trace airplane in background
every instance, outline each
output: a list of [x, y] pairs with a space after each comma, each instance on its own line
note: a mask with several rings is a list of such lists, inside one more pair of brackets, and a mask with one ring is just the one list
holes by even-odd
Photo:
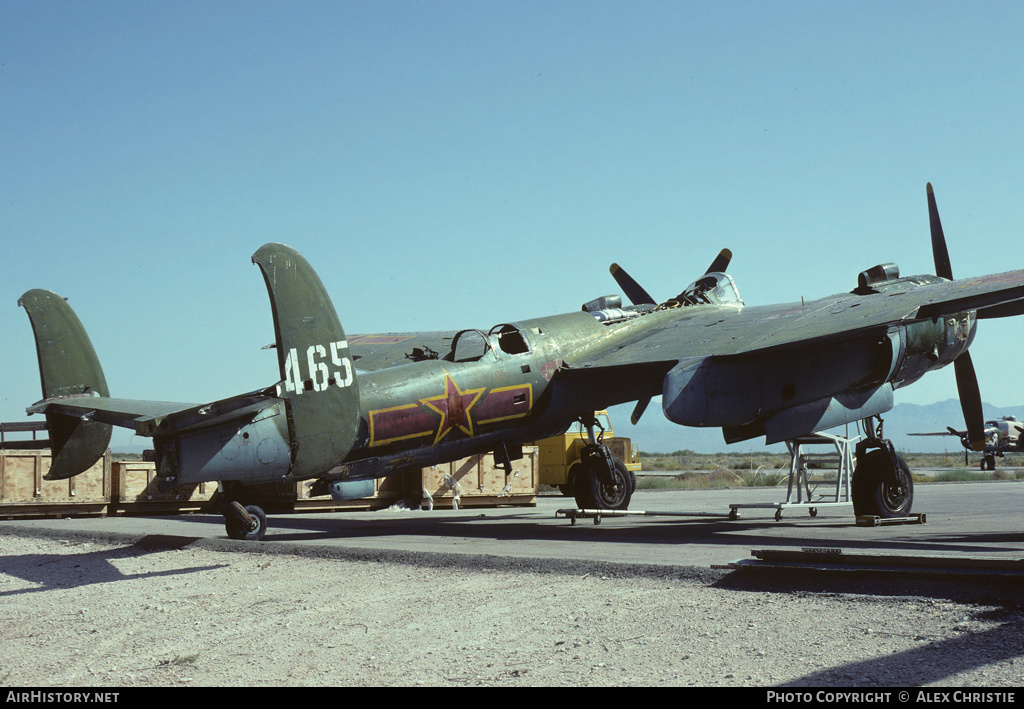
[[[1024, 453], [1024, 425], [1013, 416], [1004, 416], [998, 420], [989, 420], [984, 423], [984, 431], [985, 441], [980, 462], [980, 470], [996, 470], [996, 457], [1002, 457], [1007, 453]], [[969, 465], [969, 452], [976, 449], [971, 447], [967, 432], [948, 427], [946, 431], [938, 432], [910, 433], [911, 436], [937, 436], [944, 435], [957, 437], [965, 448], [965, 465]]]
[[227, 533], [235, 539], [261, 539], [266, 530], [266, 514], [256, 505], [243, 505], [246, 485], [285, 479], [311, 481], [314, 493], [349, 499], [372, 495], [374, 478], [488, 451], [509, 470], [526, 443], [560, 434], [580, 420], [589, 438], [574, 486], [580, 508], [627, 509], [632, 493], [631, 476], [595, 435], [594, 411], [635, 401], [634, 423], [658, 394], [667, 419], [684, 426], [720, 427], [728, 444], [763, 436], [769, 445], [863, 419], [868, 436], [859, 443], [851, 490], [856, 514], [905, 518], [913, 502], [913, 483], [906, 464], [883, 435], [881, 416], [893, 406], [893, 391], [945, 365], [954, 365], [970, 445], [979, 451], [985, 440], [977, 381], [968, 352], [978, 319], [1024, 314], [1024, 271], [954, 280], [931, 184], [927, 192], [936, 275], [901, 277], [894, 263], [863, 270], [851, 291], [808, 302], [763, 306], [746, 306], [727, 270], [732, 254], [725, 248], [700, 277], [674, 298], [659, 302], [616, 264], [610, 270], [631, 304], [611, 295], [585, 303], [580, 311], [495, 325], [487, 330], [347, 336], [319, 277], [301, 254], [282, 244], [265, 244], [251, 257], [266, 280], [273, 318], [279, 369], [277, 381], [264, 388], [210, 403], [169, 403], [111, 397], [99, 362], [81, 321], [63, 298], [47, 290], [30, 290], [18, 301], [28, 312], [36, 342], [44, 398], [27, 411], [45, 415], [53, 456], [49, 479], [69, 478], [89, 468], [108, 446], [112, 426], [122, 426], [154, 439], [157, 477], [165, 484], [220, 481]]

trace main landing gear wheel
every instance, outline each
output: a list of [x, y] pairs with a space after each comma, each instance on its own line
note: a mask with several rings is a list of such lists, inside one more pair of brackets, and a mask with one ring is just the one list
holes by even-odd
[[575, 498], [579, 509], [627, 510], [634, 488], [633, 480], [621, 459], [611, 457], [611, 482], [603, 481], [598, 461], [584, 465], [575, 479], [574, 486], [576, 490]]
[[[593, 415], [585, 415], [580, 418], [581, 424], [586, 427], [588, 443], [584, 445], [580, 453], [580, 461], [574, 468], [579, 467], [578, 471], [568, 482], [573, 486], [578, 507], [582, 509], [627, 510], [635, 485], [635, 479], [622, 461], [612, 455], [608, 447], [602, 443], [604, 430]], [[595, 428], [601, 428], [601, 435], [595, 434]]]
[[567, 472], [565, 484], [559, 485], [559, 490], [564, 497], [575, 497], [578, 483], [577, 478], [582, 466], [578, 461], [571, 465]]
[[903, 518], [909, 516], [913, 500], [913, 482], [908, 465], [902, 458], [884, 449], [877, 449], [869, 452], [860, 458], [852, 479], [852, 498], [855, 516], [876, 516], [882, 519]]
[[237, 502], [232, 502], [225, 516], [225, 525], [228, 536], [232, 539], [251, 541], [261, 540], [265, 534], [267, 527], [266, 513], [258, 506], [250, 505], [243, 507]]

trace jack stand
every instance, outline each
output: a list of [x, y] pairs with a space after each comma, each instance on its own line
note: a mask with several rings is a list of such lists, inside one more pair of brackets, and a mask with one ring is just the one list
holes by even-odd
[[[783, 509], [806, 508], [812, 517], [816, 516], [819, 507], [852, 506], [850, 482], [854, 465], [851, 444], [856, 440], [825, 433], [821, 433], [800, 437], [786, 442], [791, 458], [787, 496], [786, 501], [781, 503], [741, 504], [730, 504], [729, 519], [734, 520], [739, 518], [739, 508], [776, 508], [775, 521], [781, 520]], [[836, 463], [836, 479], [828, 483], [818, 482], [813, 489], [807, 473], [811, 463], [820, 464], [825, 462]], [[805, 446], [833, 444], [835, 451], [831, 454], [810, 454], [805, 452]], [[817, 488], [826, 484], [831, 489], [830, 493], [817, 494]]]

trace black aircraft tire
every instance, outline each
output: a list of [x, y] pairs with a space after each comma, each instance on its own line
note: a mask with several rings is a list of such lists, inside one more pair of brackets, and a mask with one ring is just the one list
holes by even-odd
[[634, 479], [622, 461], [613, 457], [613, 472], [614, 484], [610, 485], [602, 483], [596, 470], [584, 467], [576, 477], [574, 484], [576, 491], [576, 501], [579, 508], [586, 509], [627, 510], [635, 486]]
[[902, 458], [896, 457], [897, 465], [895, 481], [890, 473], [892, 460], [886, 451], [878, 449], [867, 453], [859, 462], [852, 478], [852, 498], [855, 515], [876, 516], [883, 519], [901, 518], [909, 516], [913, 501], [913, 482], [908, 465]]
[[576, 460], [569, 468], [566, 474], [566, 482], [558, 486], [562, 495], [566, 497], [575, 497], [577, 488], [578, 480], [577, 481], [578, 474], [582, 467], [580, 462]]
[[260, 541], [265, 534], [267, 527], [267, 520], [265, 512], [257, 505], [249, 505], [244, 508], [257, 522], [256, 529], [249, 529], [243, 520], [233, 514], [228, 514], [225, 519], [225, 527], [229, 538], [238, 540], [253, 541]]

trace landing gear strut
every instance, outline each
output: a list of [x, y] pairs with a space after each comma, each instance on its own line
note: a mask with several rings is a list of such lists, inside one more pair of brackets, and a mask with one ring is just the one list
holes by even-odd
[[[867, 437], [856, 445], [857, 464], [852, 479], [852, 498], [855, 516], [874, 516], [883, 519], [904, 518], [909, 516], [913, 501], [913, 481], [907, 463], [897, 455], [891, 441], [882, 437], [882, 421], [879, 416], [863, 420]], [[872, 418], [878, 418], [877, 427], [872, 427]]]
[[622, 461], [614, 457], [607, 446], [602, 443], [604, 430], [595, 435], [595, 428], [601, 428], [594, 415], [581, 417], [581, 423], [587, 428], [588, 440], [581, 452], [579, 467], [571, 483], [575, 493], [576, 504], [582, 509], [627, 510], [635, 486], [634, 480]]

